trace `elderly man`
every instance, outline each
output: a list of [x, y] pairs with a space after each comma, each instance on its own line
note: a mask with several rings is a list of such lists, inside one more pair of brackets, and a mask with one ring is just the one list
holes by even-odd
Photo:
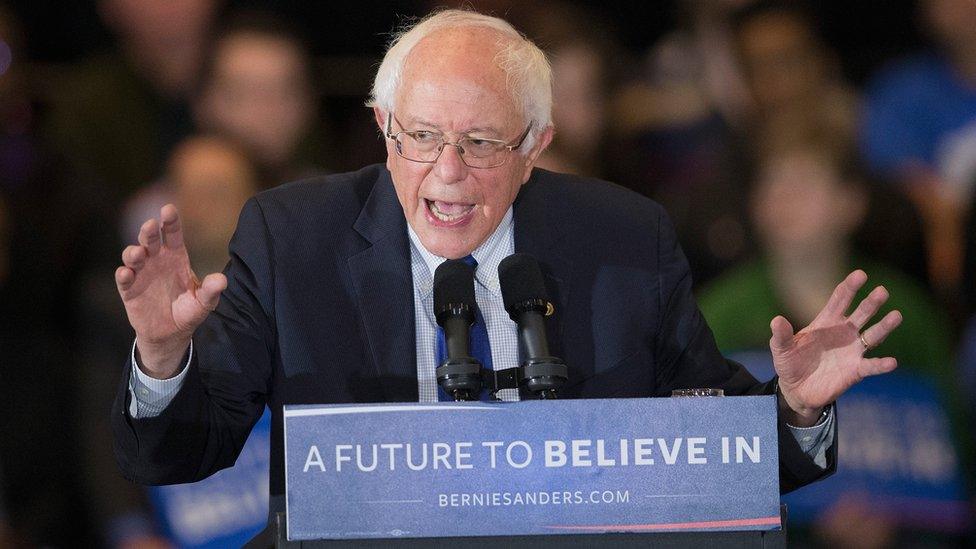
[[[273, 411], [271, 489], [273, 509], [280, 504], [283, 487], [282, 404], [437, 400], [435, 365], [436, 331], [431, 304], [431, 273], [444, 259], [471, 256], [477, 261], [476, 294], [486, 325], [495, 370], [518, 364], [516, 327], [503, 310], [496, 269], [501, 259], [518, 250], [540, 260], [556, 309], [548, 324], [551, 348], [568, 363], [570, 380], [560, 394], [572, 398], [668, 396], [674, 387], [721, 387], [729, 394], [780, 394], [781, 483], [785, 491], [817, 479], [831, 470], [835, 431], [830, 405], [842, 392], [865, 376], [894, 369], [894, 358], [863, 358], [867, 346], [880, 343], [901, 319], [896, 312], [860, 332], [887, 297], [879, 287], [848, 316], [844, 313], [867, 275], [857, 270], [839, 285], [814, 323], [796, 334], [784, 317], [773, 318], [771, 345], [779, 378], [760, 385], [740, 366], [722, 359], [691, 295], [690, 272], [661, 207], [616, 186], [532, 169], [535, 161], [552, 138], [550, 73], [543, 53], [503, 21], [470, 12], [444, 10], [397, 37], [377, 73], [372, 100], [377, 125], [387, 139], [387, 165], [279, 187], [255, 197], [244, 206], [225, 271], [197, 280], [186, 254], [177, 210], [169, 205], [141, 227], [138, 245], [127, 247], [115, 277], [137, 339], [113, 411], [117, 458], [127, 476], [142, 483], [194, 482], [232, 463], [266, 403]], [[509, 389], [505, 401], [528, 396]]]

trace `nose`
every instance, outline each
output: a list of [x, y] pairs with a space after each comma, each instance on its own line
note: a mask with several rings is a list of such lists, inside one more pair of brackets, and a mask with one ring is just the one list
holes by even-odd
[[[459, 144], [451, 143], [444, 143], [440, 154], [435, 163], [435, 171], [444, 183], [452, 183], [462, 180], [466, 176], [467, 166], [463, 161], [461, 157], [462, 149]], [[444, 150], [450, 146], [450, 151]]]

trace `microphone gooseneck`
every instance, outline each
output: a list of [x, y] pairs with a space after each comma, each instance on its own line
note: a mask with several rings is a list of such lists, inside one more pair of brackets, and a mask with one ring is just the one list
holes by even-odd
[[516, 253], [504, 259], [499, 266], [499, 277], [505, 309], [518, 326], [522, 376], [521, 383], [544, 399], [556, 397], [556, 391], [568, 380], [568, 370], [562, 360], [550, 355], [545, 329], [545, 316], [551, 314], [552, 306], [548, 298], [542, 272], [537, 260], [528, 254]]

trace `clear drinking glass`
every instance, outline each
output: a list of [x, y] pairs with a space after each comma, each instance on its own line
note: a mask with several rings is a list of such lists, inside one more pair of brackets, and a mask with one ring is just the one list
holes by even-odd
[[724, 396], [724, 389], [706, 388], [686, 388], [682, 389], [673, 389], [671, 397], [720, 397]]

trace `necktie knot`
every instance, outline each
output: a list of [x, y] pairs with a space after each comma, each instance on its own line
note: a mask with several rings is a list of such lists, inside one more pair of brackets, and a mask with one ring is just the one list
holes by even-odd
[[470, 266], [474, 269], [476, 269], [478, 265], [478, 264], [477, 260], [470, 254], [461, 259], [461, 260]]

